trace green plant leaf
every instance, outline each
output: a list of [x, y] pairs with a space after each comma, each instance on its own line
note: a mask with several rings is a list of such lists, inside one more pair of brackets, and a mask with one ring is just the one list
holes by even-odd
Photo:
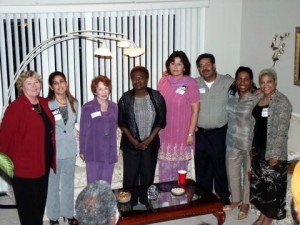
[[5, 154], [0, 152], [0, 170], [4, 171], [6, 174], [12, 178], [13, 176], [14, 165], [11, 159]]

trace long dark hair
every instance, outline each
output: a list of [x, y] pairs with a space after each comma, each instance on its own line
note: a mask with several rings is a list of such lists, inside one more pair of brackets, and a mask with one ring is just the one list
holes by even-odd
[[[49, 86], [47, 99], [49, 100], [47, 101], [51, 101], [55, 99], [55, 94], [53, 89], [51, 89], [51, 88], [53, 84], [54, 78], [57, 76], [59, 76], [63, 78], [65, 82], [67, 82], [65, 74], [59, 71], [55, 71], [49, 75], [48, 82]], [[77, 101], [74, 96], [70, 93], [69, 88], [68, 86], [66, 92], [66, 97], [68, 100], [70, 104], [72, 110], [75, 114], [75, 110], [74, 103], [77, 102]]]
[[238, 90], [236, 83], [237, 78], [239, 73], [242, 72], [246, 72], [249, 76], [252, 82], [252, 88], [250, 92], [253, 93], [258, 89], [256, 85], [253, 81], [253, 70], [252, 72], [251, 68], [243, 66], [240, 66], [237, 70], [235, 74], [235, 80], [231, 86], [230, 86], [228, 91], [230, 95], [235, 95]]

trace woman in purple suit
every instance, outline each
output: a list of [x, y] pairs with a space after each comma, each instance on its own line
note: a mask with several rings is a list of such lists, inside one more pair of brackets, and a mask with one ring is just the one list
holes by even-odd
[[117, 104], [109, 100], [108, 100], [111, 90], [111, 80], [105, 76], [101, 75], [92, 79], [91, 90], [95, 97], [93, 100], [83, 105], [81, 113], [80, 128], [80, 158], [86, 162], [87, 178], [87, 182], [91, 183], [97, 180], [105, 180], [111, 184], [114, 165], [117, 161], [117, 140], [116, 136], [117, 126], [117, 117], [118, 115]]

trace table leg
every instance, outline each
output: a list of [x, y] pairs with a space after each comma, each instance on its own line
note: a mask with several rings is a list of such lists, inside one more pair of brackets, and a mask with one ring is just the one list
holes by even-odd
[[225, 221], [226, 215], [224, 211], [219, 211], [212, 214], [217, 218], [218, 222], [218, 225], [223, 225], [223, 224]]

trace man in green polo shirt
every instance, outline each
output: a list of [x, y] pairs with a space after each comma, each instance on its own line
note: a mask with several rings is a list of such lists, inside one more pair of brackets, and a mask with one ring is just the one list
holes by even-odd
[[215, 191], [222, 201], [224, 205], [230, 204], [229, 196], [230, 196], [227, 177], [225, 160], [226, 152], [226, 142], [227, 120], [226, 107], [228, 99], [228, 90], [234, 79], [229, 75], [222, 75], [217, 73], [214, 55], [207, 53], [199, 55], [196, 61], [197, 66], [200, 76], [196, 78], [199, 87], [201, 106], [197, 125], [198, 129], [195, 135], [195, 168], [196, 180], [198, 184], [210, 191]]

